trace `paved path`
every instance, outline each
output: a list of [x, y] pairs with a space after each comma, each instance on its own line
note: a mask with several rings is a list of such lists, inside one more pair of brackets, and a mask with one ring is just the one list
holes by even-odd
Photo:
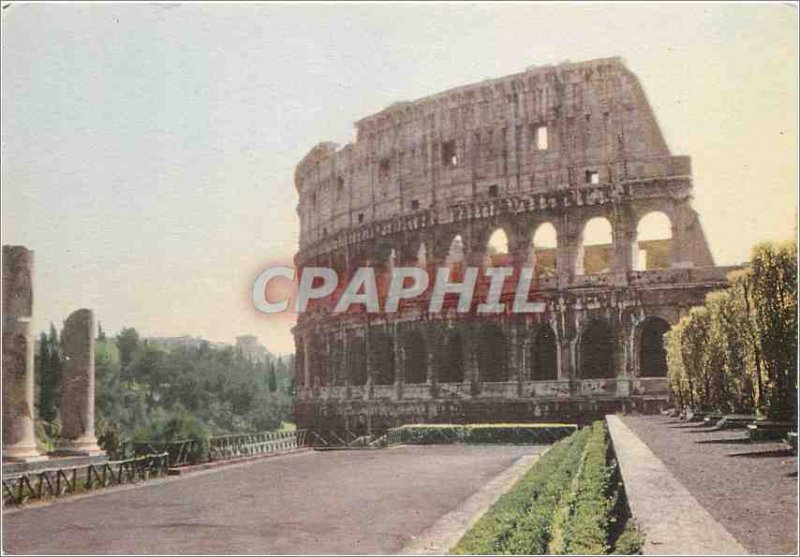
[[749, 442], [746, 430], [726, 430], [718, 431], [664, 416], [623, 416], [623, 421], [709, 513], [720, 523], [751, 553], [766, 554], [796, 554], [798, 550], [798, 509], [797, 456], [788, 454], [780, 442]]
[[693, 555], [738, 555], [747, 553], [743, 546], [716, 520], [702, 506], [653, 453], [625, 424], [619, 416], [609, 414], [607, 421], [624, 482], [626, 493], [633, 516], [645, 533], [644, 554]]
[[125, 491], [113, 492], [5, 514], [3, 524], [3, 550], [13, 554], [41, 553], [170, 554], [257, 554], [358, 554], [398, 552], [418, 536], [525, 455], [542, 451], [545, 447], [517, 446], [428, 446], [369, 451], [312, 452], [263, 460]]

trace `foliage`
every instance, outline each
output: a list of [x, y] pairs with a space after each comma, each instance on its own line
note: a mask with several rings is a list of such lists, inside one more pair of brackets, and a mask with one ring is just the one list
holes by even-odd
[[[502, 496], [495, 504], [464, 536], [452, 551], [456, 554], [575, 554], [606, 554], [611, 546], [609, 526], [616, 511], [610, 487], [613, 465], [607, 462], [608, 438], [603, 421], [581, 429], [551, 447], [509, 492]], [[623, 540], [624, 546], [619, 545], [620, 535], [614, 549], [636, 549], [631, 540]]]
[[34, 423], [34, 430], [38, 449], [45, 453], [55, 450], [61, 430], [61, 421], [57, 418], [50, 422], [42, 420], [36, 420]]
[[49, 334], [42, 332], [39, 338], [39, 344], [35, 359], [35, 375], [38, 385], [38, 417], [45, 422], [51, 422], [57, 418], [59, 405], [61, 368], [59, 336], [54, 325], [51, 323]]
[[767, 415], [777, 417], [795, 409], [797, 381], [797, 270], [796, 245], [792, 243], [783, 245], [761, 244], [755, 248], [750, 271], [753, 283], [754, 319], [758, 331], [765, 375], [763, 398], [764, 410]]
[[608, 451], [608, 440], [603, 422], [595, 422], [584, 453], [583, 465], [578, 478], [574, 497], [571, 503], [569, 516], [564, 527], [566, 544], [566, 554], [607, 554], [609, 531], [608, 525], [611, 508], [611, 501], [607, 496], [609, 485], [610, 470], [606, 465], [606, 455]]
[[552, 535], [551, 520], [564, 493], [569, 491], [582, 461], [582, 453], [588, 439], [588, 430], [584, 429], [551, 449], [515, 487], [511, 492], [502, 498], [492, 509], [464, 538], [455, 549], [459, 553], [526, 553], [539, 554], [546, 553]]
[[571, 424], [527, 423], [500, 423], [496, 424], [471, 424], [467, 425], [445, 424], [419, 424], [405, 425], [394, 429], [403, 443], [414, 444], [430, 444], [453, 443], [484, 444], [500, 443], [511, 444], [548, 444], [564, 437], [575, 431], [576, 426]]
[[[132, 441], [165, 443], [185, 439], [204, 440], [213, 435], [232, 433], [251, 433], [276, 429], [290, 418], [292, 402], [293, 357], [281, 358], [270, 357], [263, 361], [252, 361], [232, 347], [216, 347], [205, 341], [192, 345], [170, 345], [142, 339], [134, 328], [125, 328], [115, 337], [104, 334], [95, 340], [96, 410], [96, 431], [100, 445], [116, 460], [132, 455]], [[50, 338], [58, 339], [54, 326], [47, 340], [40, 343], [40, 358], [45, 362], [54, 351], [57, 356], [58, 343], [52, 344]], [[42, 393], [49, 392], [41, 384], [39, 400], [51, 400]], [[39, 364], [39, 377], [45, 376]]]
[[668, 379], [678, 407], [726, 413], [749, 413], [755, 411], [770, 418], [786, 419], [796, 414], [797, 364], [797, 269], [796, 243], [762, 244], [754, 249], [751, 263], [747, 269], [731, 273], [728, 278], [729, 287], [725, 290], [708, 294], [704, 307], [694, 308], [665, 336], [668, 367]]
[[[576, 470], [587, 438], [588, 430], [583, 429], [551, 447], [509, 492], [503, 495], [492, 507], [464, 536], [452, 551], [456, 554], [486, 554], [519, 553], [542, 554], [546, 552], [550, 534], [550, 516], [553, 511], [560, 492], [568, 486]], [[513, 551], [516, 547], [522, 551]]]
[[618, 537], [613, 553], [620, 555], [633, 555], [642, 554], [644, 543], [643, 535], [634, 520], [630, 519], [626, 524], [622, 534]]

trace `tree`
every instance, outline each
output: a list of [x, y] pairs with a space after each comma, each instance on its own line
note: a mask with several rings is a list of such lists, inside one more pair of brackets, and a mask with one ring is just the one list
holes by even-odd
[[797, 250], [794, 241], [781, 244], [761, 244], [754, 249], [750, 272], [752, 276], [755, 324], [758, 329], [766, 379], [764, 398], [764, 412], [769, 418], [784, 419], [794, 415], [796, 410], [797, 365]]
[[769, 418], [782, 420], [796, 417], [797, 375], [797, 261], [796, 243], [762, 244], [754, 249], [751, 263], [748, 268], [729, 274], [727, 290], [707, 294], [704, 306], [693, 308], [666, 337], [669, 383], [678, 405], [683, 408], [691, 407], [728, 412], [756, 412]]
[[274, 362], [269, 365], [268, 376], [268, 388], [271, 393], [276, 392], [277, 388], [277, 380]]
[[127, 369], [140, 345], [139, 333], [133, 328], [123, 328], [116, 338], [116, 343], [119, 350], [121, 366], [124, 375], [126, 375]]
[[61, 368], [59, 335], [55, 327], [51, 322], [49, 336], [42, 332], [40, 336], [39, 358], [39, 418], [46, 422], [52, 422], [58, 416]]

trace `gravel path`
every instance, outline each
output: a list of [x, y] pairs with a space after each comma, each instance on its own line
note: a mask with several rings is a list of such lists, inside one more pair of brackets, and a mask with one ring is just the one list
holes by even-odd
[[787, 453], [781, 443], [768, 442], [750, 443], [744, 430], [709, 431], [704, 427], [661, 416], [625, 416], [624, 421], [655, 454], [713, 517], [721, 523], [749, 551], [756, 554], [796, 554], [798, 550], [797, 527], [798, 523], [797, 502], [797, 457]]
[[543, 451], [543, 446], [448, 446], [438, 445], [367, 451], [312, 452], [257, 461], [250, 464], [192, 475], [168, 483], [145, 485], [139, 488], [22, 510], [3, 516], [3, 550], [13, 554], [215, 554], [382, 554], [396, 552], [523, 456]]

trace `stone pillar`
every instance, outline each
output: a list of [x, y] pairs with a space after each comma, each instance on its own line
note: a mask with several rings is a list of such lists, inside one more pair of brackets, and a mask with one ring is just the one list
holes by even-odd
[[308, 334], [303, 334], [303, 367], [302, 371], [304, 380], [304, 388], [307, 394], [311, 389], [310, 358], [311, 355], [309, 347], [310, 338]]
[[95, 377], [94, 344], [94, 315], [90, 309], [81, 309], [72, 313], [65, 322], [62, 334], [62, 372], [60, 388], [60, 413], [62, 425], [61, 433], [56, 452], [61, 453], [97, 455], [103, 453], [98, 446], [94, 430]]
[[633, 252], [636, 239], [636, 223], [630, 216], [620, 217], [614, 223], [614, 240], [612, 260], [611, 264], [613, 273], [624, 274], [633, 269]]
[[581, 239], [580, 230], [575, 229], [576, 224], [570, 220], [564, 219], [557, 228], [558, 241], [556, 251], [556, 269], [558, 280], [559, 288], [564, 288], [568, 287], [571, 279], [576, 273], [576, 267], [581, 248]]
[[34, 430], [34, 346], [31, 324], [33, 300], [33, 252], [22, 246], [3, 246], [2, 283], [2, 398], [3, 408], [2, 459], [27, 461], [45, 458], [37, 451]]

